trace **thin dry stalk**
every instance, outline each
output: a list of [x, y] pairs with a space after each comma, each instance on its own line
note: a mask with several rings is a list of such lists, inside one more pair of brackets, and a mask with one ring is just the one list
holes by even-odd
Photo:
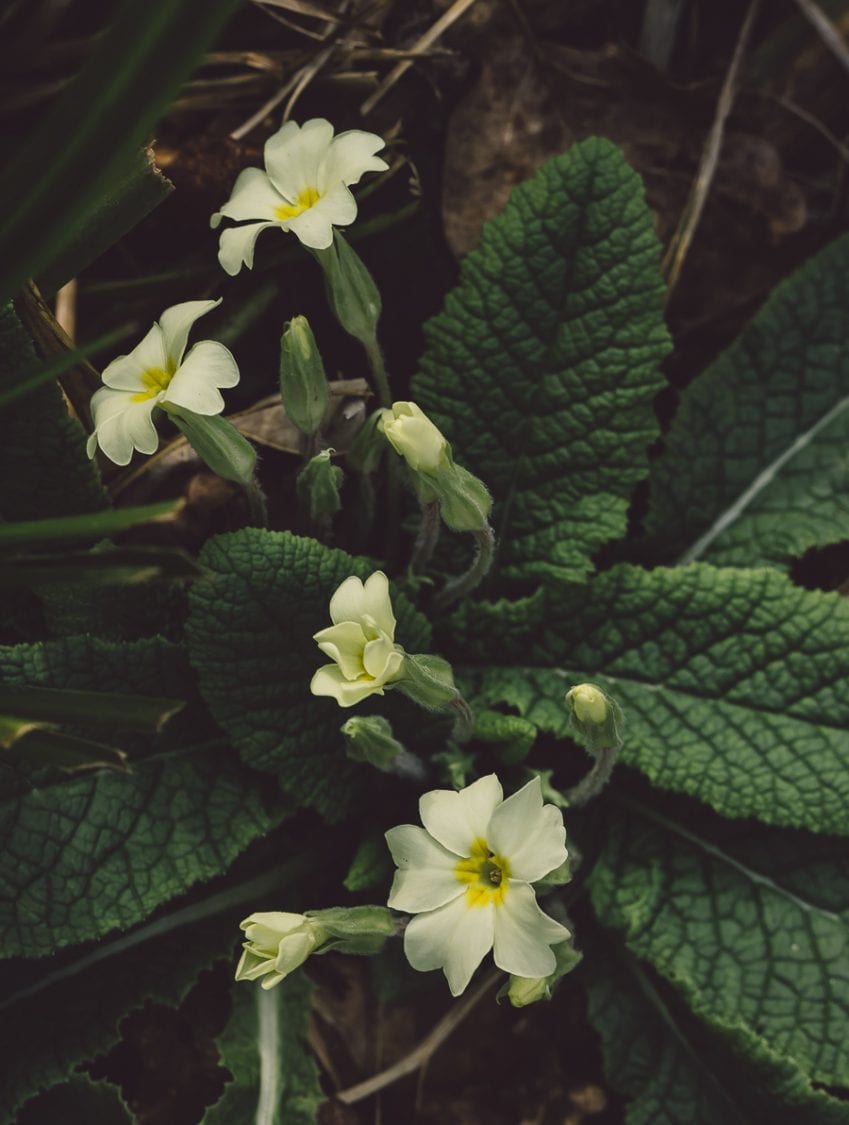
[[[443, 33], [449, 28], [471, 7], [475, 0], [455, 0], [455, 2], [409, 50], [409, 54], [414, 57], [424, 54]], [[396, 65], [367, 99], [360, 106], [360, 114], [366, 116], [374, 107], [399, 80], [413, 64], [414, 58], [409, 58]]]
[[829, 18], [814, 0], [795, 0], [802, 13], [815, 29], [825, 44], [845, 69], [849, 71], [849, 49]]
[[664, 256], [662, 268], [667, 281], [669, 296], [675, 287], [704, 208], [717, 167], [726, 121], [733, 105], [739, 71], [749, 40], [760, 0], [752, 0], [742, 25], [733, 56], [720, 92], [712, 125], [705, 142], [699, 167], [680, 221]]

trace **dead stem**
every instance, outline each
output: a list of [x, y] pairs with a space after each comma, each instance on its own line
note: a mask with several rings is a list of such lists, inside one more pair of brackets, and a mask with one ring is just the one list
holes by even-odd
[[663, 258], [662, 269], [667, 281], [669, 297], [678, 280], [693, 237], [700, 220], [714, 176], [718, 162], [726, 121], [734, 102], [737, 78], [750, 36], [760, 0], [752, 0], [742, 25], [735, 50], [719, 95], [713, 122], [705, 142], [698, 170], [680, 221]]
[[503, 974], [498, 970], [491, 970], [478, 987], [452, 1007], [423, 1040], [408, 1054], [390, 1067], [366, 1080], [336, 1094], [335, 1099], [349, 1105], [363, 1100], [425, 1066], [443, 1043], [449, 1038]]

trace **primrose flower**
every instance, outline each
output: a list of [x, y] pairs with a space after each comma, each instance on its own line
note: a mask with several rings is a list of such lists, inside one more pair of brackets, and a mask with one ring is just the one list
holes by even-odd
[[280, 983], [290, 973], [299, 967], [328, 935], [316, 919], [300, 914], [281, 912], [259, 912], [251, 915], [239, 924], [247, 939], [243, 944], [243, 953], [236, 970], [235, 980], [255, 980], [262, 977], [261, 986], [267, 990]]
[[390, 409], [386, 409], [382, 412], [379, 424], [384, 434], [397, 453], [402, 456], [414, 471], [433, 474], [450, 465], [450, 453], [448, 443], [438, 428], [414, 402], [395, 402]]
[[495, 964], [510, 974], [527, 978], [546, 977], [555, 970], [556, 959], [551, 947], [571, 937], [569, 930], [541, 912], [531, 885], [565, 862], [567, 855], [562, 814], [554, 805], [544, 805], [538, 776], [505, 801], [498, 778], [492, 773], [459, 791], [435, 790], [423, 795], [418, 806], [424, 828], [404, 824], [385, 833], [397, 869], [387, 904], [394, 909], [416, 914], [405, 930], [404, 949], [412, 968], [422, 971], [442, 968], [454, 997], [463, 992], [486, 953], [493, 948]]
[[293, 232], [306, 247], [319, 250], [327, 249], [333, 241], [333, 226], [347, 226], [356, 219], [357, 205], [349, 186], [357, 183], [365, 173], [386, 170], [388, 163], [375, 155], [386, 143], [378, 135], [358, 130], [350, 130], [334, 137], [333, 126], [323, 118], [308, 120], [303, 126], [288, 121], [266, 142], [264, 152], [265, 171], [255, 168], [244, 169], [237, 178], [230, 199], [209, 220], [214, 230], [225, 217], [238, 221], [255, 220], [249, 224], [222, 231], [218, 260], [228, 274], [237, 275], [243, 264], [252, 269], [256, 238], [269, 226]]
[[184, 356], [190, 330], [195, 321], [219, 305], [221, 300], [188, 301], [168, 308], [132, 352], [112, 361], [102, 372], [104, 386], [93, 394], [90, 405], [95, 429], [88, 440], [87, 453], [93, 457], [98, 444], [106, 456], [118, 465], [128, 465], [134, 449], [147, 455], [156, 451], [159, 439], [152, 417], [154, 408], [172, 406], [205, 416], [220, 414], [225, 403], [218, 389], [233, 387], [239, 382], [239, 369], [233, 356], [225, 346], [215, 341], [200, 341]]
[[341, 707], [349, 707], [374, 694], [384, 694], [384, 687], [400, 676], [405, 658], [404, 650], [394, 642], [396, 623], [390, 600], [388, 578], [378, 570], [363, 583], [357, 576], [349, 576], [337, 589], [330, 600], [330, 614], [333, 625], [314, 634], [319, 649], [335, 662], [318, 668], [312, 679], [310, 689], [315, 696], [333, 696]]

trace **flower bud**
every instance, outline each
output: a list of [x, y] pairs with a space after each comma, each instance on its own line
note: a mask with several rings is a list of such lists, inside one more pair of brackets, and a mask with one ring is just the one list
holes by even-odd
[[346, 464], [355, 472], [366, 475], [376, 472], [381, 458], [385, 449], [385, 443], [379, 426], [382, 411], [374, 411], [366, 419], [356, 436], [346, 455]]
[[511, 975], [507, 986], [499, 994], [499, 1000], [505, 993], [513, 1007], [520, 1008], [539, 1001], [550, 999], [554, 988], [560, 980], [579, 964], [582, 959], [582, 954], [574, 948], [570, 939], [551, 946], [557, 963], [553, 973], [543, 978], [527, 978]]
[[428, 654], [408, 655], [404, 663], [402, 677], [396, 681], [397, 688], [422, 707], [431, 710], [442, 710], [454, 705], [459, 698], [450, 664], [440, 657]]
[[597, 754], [602, 750], [618, 749], [622, 741], [621, 730], [623, 719], [621, 710], [617, 703], [593, 684], [583, 683], [572, 688], [566, 694], [565, 700], [570, 712], [570, 721], [573, 729], [590, 753]]
[[219, 415], [199, 415], [187, 409], [163, 402], [162, 407], [185, 436], [202, 461], [221, 478], [244, 484], [252, 480], [256, 466], [257, 455], [253, 447], [232, 424]]
[[390, 409], [383, 410], [379, 424], [386, 438], [398, 454], [402, 456], [413, 471], [431, 475], [442, 472], [451, 466], [450, 446], [441, 432], [417, 405], [411, 402], [395, 402]]
[[304, 435], [312, 435], [318, 430], [324, 416], [329, 397], [329, 389], [322, 360], [309, 323], [305, 316], [296, 316], [287, 325], [281, 339], [280, 364], [280, 387], [282, 400], [287, 414]]
[[347, 756], [354, 760], [368, 762], [377, 768], [386, 771], [398, 757], [404, 754], [404, 746], [393, 736], [391, 724], [382, 716], [356, 716], [349, 719], [342, 725], [341, 730], [345, 738]]
[[261, 986], [265, 989], [272, 988], [303, 963], [327, 937], [327, 930], [314, 918], [306, 915], [281, 912], [263, 912], [252, 914], [239, 925], [247, 939], [243, 944], [243, 953], [236, 970], [235, 980], [254, 980], [262, 977]]
[[311, 519], [316, 520], [334, 515], [341, 507], [340, 490], [344, 474], [340, 468], [332, 464], [331, 457], [335, 450], [327, 449], [314, 456], [300, 471], [297, 477], [296, 486], [299, 498], [308, 506]]
[[344, 329], [368, 348], [376, 343], [377, 324], [381, 313], [381, 298], [373, 279], [366, 266], [340, 233], [336, 229], [332, 244], [326, 249], [313, 251], [324, 272], [328, 301], [337, 320]]

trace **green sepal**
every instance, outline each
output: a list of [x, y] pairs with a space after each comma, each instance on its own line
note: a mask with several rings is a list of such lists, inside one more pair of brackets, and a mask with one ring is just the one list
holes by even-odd
[[343, 470], [330, 461], [335, 450], [326, 449], [312, 457], [297, 475], [296, 486], [299, 498], [308, 508], [311, 519], [316, 520], [332, 516], [341, 509], [340, 491], [343, 480]]
[[326, 410], [329, 398], [329, 390], [323, 362], [307, 318], [299, 315], [288, 322], [281, 339], [280, 360], [280, 388], [282, 401], [287, 415], [304, 434], [312, 435], [319, 429]]
[[357, 254], [338, 231], [334, 231], [334, 242], [326, 249], [313, 251], [323, 271], [329, 305], [340, 325], [368, 348], [375, 344], [378, 322], [382, 308], [380, 294], [368, 269]]
[[218, 415], [205, 416], [196, 414], [184, 408], [176, 408], [169, 404], [163, 404], [175, 424], [186, 437], [194, 450], [210, 469], [222, 478], [243, 484], [250, 482], [254, 474], [257, 457], [255, 449], [227, 420]]

